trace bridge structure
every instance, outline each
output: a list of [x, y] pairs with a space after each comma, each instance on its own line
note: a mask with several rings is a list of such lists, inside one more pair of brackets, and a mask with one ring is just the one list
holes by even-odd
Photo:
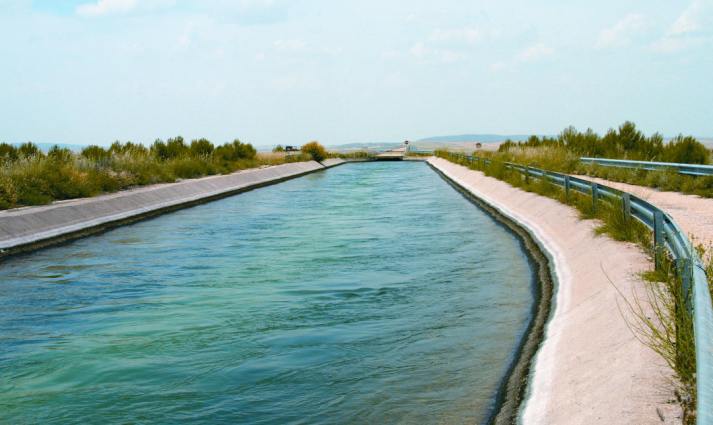
[[407, 151], [407, 146], [392, 149], [379, 153], [375, 156], [376, 160], [403, 160], [406, 155]]

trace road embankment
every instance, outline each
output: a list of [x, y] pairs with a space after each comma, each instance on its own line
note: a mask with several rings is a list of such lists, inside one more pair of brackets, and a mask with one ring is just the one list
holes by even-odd
[[595, 235], [596, 222], [580, 220], [575, 210], [554, 200], [514, 188], [506, 183], [440, 158], [431, 158], [428, 162], [450, 180], [516, 223], [532, 235], [549, 258], [555, 283], [552, 309], [543, 340], [535, 357], [521, 414], [524, 424], [607, 424], [680, 423], [679, 410], [670, 401], [675, 399], [670, 381], [673, 373], [653, 351], [638, 340], [630, 326], [636, 320], [626, 303], [646, 300], [646, 290], [639, 273], [653, 268], [647, 256], [635, 245], [613, 241], [607, 237]]
[[279, 182], [342, 164], [342, 159], [327, 159], [323, 164], [313, 161], [290, 163], [274, 166], [240, 171], [232, 174], [187, 180], [175, 183], [153, 185], [95, 197], [54, 203], [46, 206], [22, 208], [0, 212], [0, 257], [34, 249], [76, 238], [134, 221]]

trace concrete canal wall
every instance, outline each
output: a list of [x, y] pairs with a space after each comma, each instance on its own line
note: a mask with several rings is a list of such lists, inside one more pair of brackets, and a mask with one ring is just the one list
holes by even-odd
[[100, 230], [154, 215], [282, 181], [345, 163], [340, 159], [328, 159], [323, 164], [313, 161], [292, 163], [256, 169], [244, 170], [229, 175], [213, 176], [174, 183], [154, 185], [90, 198], [58, 202], [46, 206], [22, 208], [0, 212], [0, 256], [32, 249], [96, 232]]
[[521, 190], [484, 174], [439, 158], [431, 158], [428, 162], [448, 179], [524, 228], [538, 241], [542, 249], [550, 258], [550, 263], [556, 281], [553, 310], [546, 328], [545, 337], [535, 358], [522, 415], [524, 424], [616, 424], [681, 423], [680, 410], [671, 400], [675, 399], [670, 381], [673, 374], [659, 356], [637, 339], [630, 327], [635, 320], [627, 304], [646, 298], [645, 285], [638, 274], [653, 268], [647, 256], [635, 245], [613, 241], [607, 237], [595, 235], [596, 222], [579, 220], [577, 211], [554, 200]]
[[321, 164], [326, 168], [329, 168], [346, 163], [346, 161], [342, 159], [338, 158], [327, 158], [329, 159], [325, 159]]

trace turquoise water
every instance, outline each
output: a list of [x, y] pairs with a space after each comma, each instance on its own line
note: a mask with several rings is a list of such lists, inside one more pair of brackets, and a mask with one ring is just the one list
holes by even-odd
[[208, 423], [437, 423], [483, 422], [492, 408], [496, 392], [528, 321], [533, 298], [531, 270], [518, 240], [457, 193], [423, 163], [376, 163], [346, 165], [164, 216], [0, 263], [0, 423], [173, 423], [186, 421]]

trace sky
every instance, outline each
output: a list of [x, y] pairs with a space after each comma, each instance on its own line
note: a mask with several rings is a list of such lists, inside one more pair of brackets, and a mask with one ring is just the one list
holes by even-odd
[[299, 144], [315, 139], [329, 145], [354, 142], [390, 142], [439, 135], [471, 133], [527, 134], [555, 134], [570, 125], [602, 132], [631, 119], [644, 131], [672, 136], [681, 133], [704, 137], [713, 137], [713, 0], [488, 1], [358, 0], [0, 0], [0, 141], [107, 145], [116, 140], [146, 143], [179, 135], [188, 139], [206, 137], [219, 144], [236, 138], [256, 145]]

